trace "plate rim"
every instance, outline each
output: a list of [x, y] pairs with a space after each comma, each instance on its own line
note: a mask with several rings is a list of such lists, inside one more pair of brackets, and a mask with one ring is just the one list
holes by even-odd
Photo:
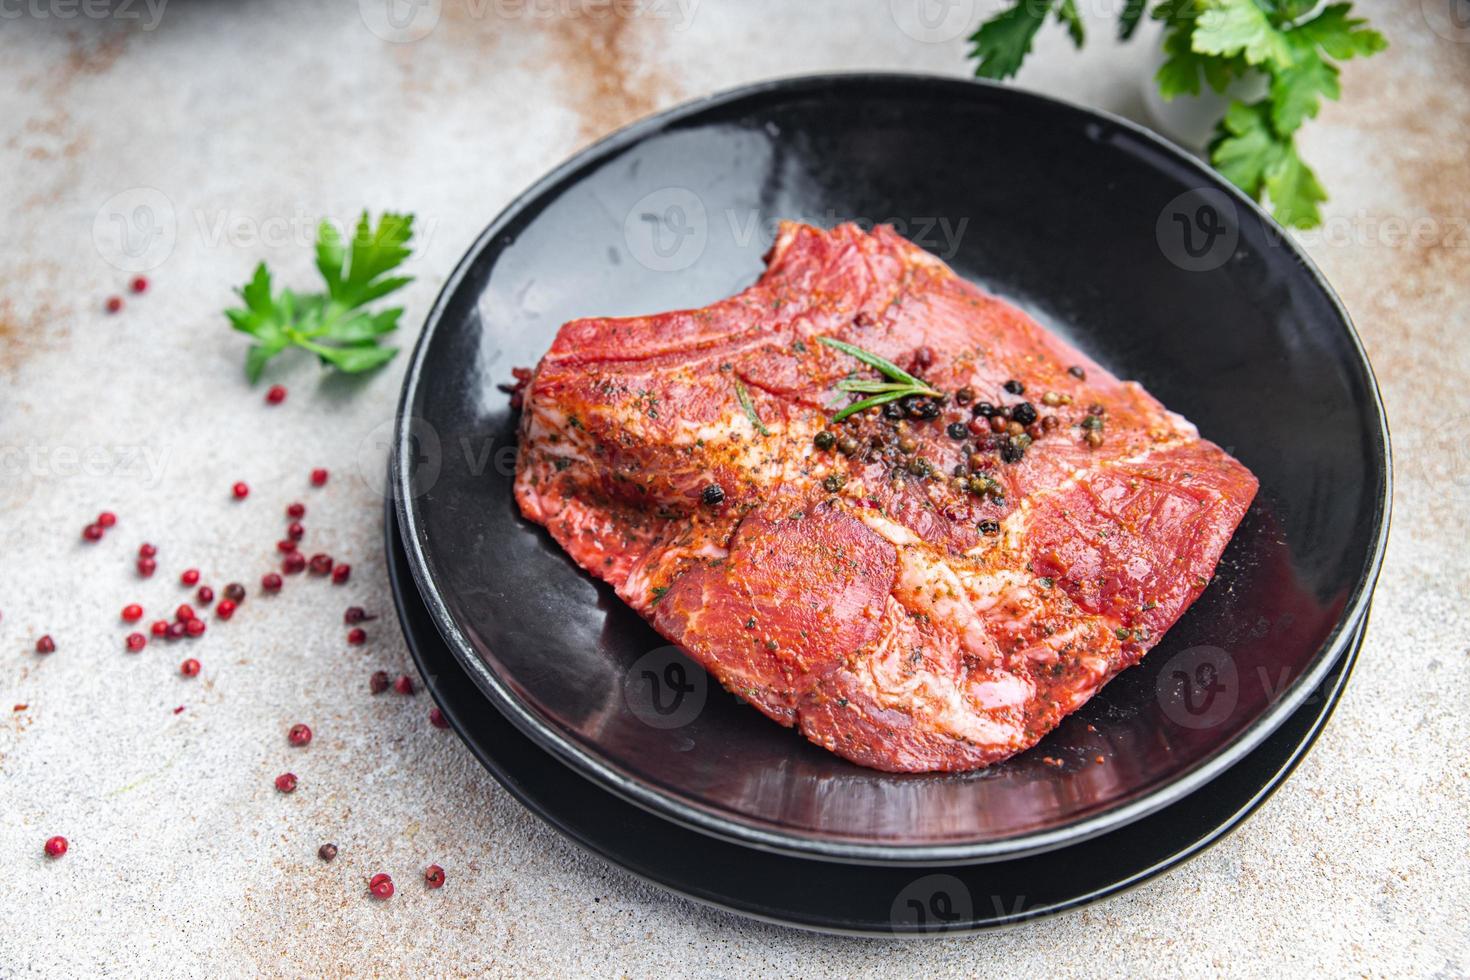
[[[1351, 639], [1350, 627], [1364, 617], [1383, 564], [1392, 512], [1392, 452], [1386, 414], [1376, 377], [1350, 314], [1311, 258], [1254, 200], [1188, 153], [1139, 124], [1112, 113], [1022, 89], [981, 80], [920, 73], [859, 71], [784, 76], [739, 86], [679, 104], [632, 123], [577, 151], [513, 198], [478, 235], [444, 283], [415, 342], [396, 412], [389, 487], [417, 589], [452, 653], [499, 711], [532, 739], [578, 771], [645, 809], [703, 832], [753, 847], [834, 861], [933, 864], [1004, 859], [1078, 843], [1151, 813], [1198, 790], [1269, 737], [1324, 679]], [[1246, 728], [1194, 768], [1135, 799], [1061, 826], [984, 841], [898, 844], [815, 836], [752, 822], [732, 813], [706, 808], [636, 780], [605, 759], [574, 744], [520, 699], [475, 653], [442, 598], [413, 504], [412, 475], [404, 464], [412, 452], [412, 408], [420, 389], [426, 355], [448, 306], [476, 262], [510, 222], [532, 204], [582, 170], [612, 158], [654, 133], [713, 108], [779, 93], [804, 94], [845, 86], [857, 89], [882, 85], [931, 91], [958, 98], [1008, 99], [1122, 128], [1255, 215], [1317, 285], [1344, 329], [1376, 426], [1368, 434], [1377, 444], [1379, 462], [1371, 545], [1366, 564], [1314, 662]]]
[[[416, 601], [424, 605], [425, 616], [434, 622], [410, 572], [405, 582], [394, 540], [406, 555], [402, 534], [390, 508], [385, 530], [390, 586], [405, 642], [426, 687], [460, 741], [503, 788], [531, 814], [578, 847], [653, 886], [710, 908], [779, 926], [817, 934], [915, 941], [987, 934], [1008, 930], [1024, 923], [1071, 912], [1136, 889], [1183, 866], [1239, 830], [1286, 782], [1309, 754], [1335, 714], [1355, 670], [1371, 620], [1371, 607], [1353, 631], [1354, 641], [1342, 652], [1341, 671], [1307, 732], [1296, 742], [1287, 758], [1210, 829], [1105, 886], [1094, 888], [1042, 909], [999, 911], [993, 919], [975, 919], [965, 928], [934, 931], [897, 932], [780, 916], [719, 897], [712, 887], [699, 894], [645, 868], [630, 867], [609, 845], [560, 818], [508, 771], [496, 753], [479, 738], [466, 736], [466, 726], [455, 707], [447, 706], [441, 696], [439, 674], [428, 672], [416, 632], [403, 614], [405, 605]], [[560, 767], [568, 776], [588, 783], [595, 791], [639, 809], [656, 819], [664, 818], [566, 767]], [[781, 860], [814, 861], [812, 857], [773, 852]], [[465, 670], [442, 636], [437, 637], [455, 665]], [[523, 734], [533, 751], [551, 754], [534, 740]], [[1076, 847], [1096, 846], [1094, 839], [1075, 842]], [[468, 669], [464, 675], [478, 689]], [[985, 867], [992, 862], [980, 862], [970, 867]], [[927, 870], [943, 874], [941, 867]], [[550, 764], [559, 765], [553, 755]]]

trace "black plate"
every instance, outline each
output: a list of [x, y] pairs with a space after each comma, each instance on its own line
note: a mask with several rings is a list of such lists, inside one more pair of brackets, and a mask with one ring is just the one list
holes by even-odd
[[390, 512], [386, 532], [391, 581], [404, 635], [426, 684], [452, 726], [486, 768], [528, 808], [578, 844], [649, 881], [702, 902], [768, 921], [824, 932], [872, 935], [947, 935], [991, 929], [1078, 907], [1134, 887], [1194, 856], [1235, 828], [1284, 781], [1313, 743], [1335, 707], [1355, 663], [1365, 625], [1357, 626], [1348, 650], [1304, 703], [1264, 742], [1204, 789], [1112, 833], [1043, 854], [965, 867], [869, 867], [800, 858], [743, 847], [669, 823], [603, 789], [560, 764], [485, 703], [483, 695], [445, 645], [415, 587], [395, 520]]
[[[513, 202], [472, 247], [434, 306], [408, 372], [400, 413], [394, 480], [415, 579], [451, 649], [495, 706], [538, 743], [583, 774], [665, 816], [747, 844], [842, 860], [932, 863], [999, 858], [1054, 847], [1117, 828], [1206, 784], [1260, 743], [1320, 684], [1365, 608], [1380, 564], [1388, 517], [1387, 433], [1374, 380], [1346, 314], [1307, 260], [1255, 206], [1190, 157], [1131, 124], [1016, 90], [941, 78], [839, 75], [759, 85], [652, 117], [583, 152]], [[893, 776], [858, 768], [756, 715], [677, 658], [639, 617], [576, 568], [541, 529], [521, 519], [510, 496], [515, 423], [495, 383], [539, 359], [561, 322], [578, 315], [647, 312], [712, 302], [756, 278], [770, 225], [777, 218], [890, 220], [975, 281], [1016, 301], [1122, 376], [1137, 378], [1258, 474], [1263, 489], [1225, 555], [1217, 580], [1142, 665], [1124, 673], [1030, 753], [969, 776]], [[658, 679], [679, 679], [695, 689], [671, 728], [641, 705]]]

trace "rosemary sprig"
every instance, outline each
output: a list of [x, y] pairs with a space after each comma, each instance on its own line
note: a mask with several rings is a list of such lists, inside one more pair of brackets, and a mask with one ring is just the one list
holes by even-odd
[[846, 392], [871, 395], [847, 406], [833, 416], [832, 422], [839, 422], [852, 415], [878, 405], [912, 396], [943, 397], [941, 393], [886, 359], [848, 343], [827, 337], [817, 337], [818, 342], [849, 355], [881, 372], [891, 380], [887, 382], [873, 380], [845, 379], [837, 383], [837, 389]]
[[748, 419], [759, 433], [764, 436], [772, 435], [757, 414], [747, 389], [740, 379], [736, 378], [735, 385], [738, 400]]

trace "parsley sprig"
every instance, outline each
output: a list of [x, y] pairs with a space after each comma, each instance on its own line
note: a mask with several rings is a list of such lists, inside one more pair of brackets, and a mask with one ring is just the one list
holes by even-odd
[[245, 305], [224, 311], [233, 328], [256, 338], [246, 356], [246, 376], [254, 384], [268, 361], [292, 346], [313, 352], [323, 364], [347, 373], [364, 372], [383, 365], [397, 353], [397, 348], [379, 346], [381, 337], [397, 329], [401, 306], [370, 313], [365, 307], [410, 283], [413, 277], [389, 274], [408, 258], [414, 215], [384, 213], [373, 228], [364, 210], [350, 244], [344, 243], [339, 232], [326, 220], [319, 225], [316, 246], [316, 265], [327, 287], [324, 293], [298, 293], [284, 287], [276, 293], [270, 271], [260, 262], [250, 282], [236, 291]]
[[887, 382], [849, 378], [838, 382], [835, 387], [843, 392], [866, 394], [872, 396], [847, 405], [833, 416], [832, 422], [839, 422], [852, 415], [878, 405], [912, 396], [943, 397], [941, 393], [886, 359], [848, 343], [824, 336], [816, 338], [819, 343], [849, 355], [881, 372], [891, 380]]
[[[1388, 42], [1362, 19], [1351, 17], [1351, 3], [1333, 3], [1316, 12], [1317, 0], [1154, 0], [1150, 17], [1163, 23], [1164, 62], [1155, 78], [1164, 99], [1201, 94], [1202, 82], [1222, 94], [1232, 81], [1260, 72], [1269, 80], [1268, 96], [1254, 102], [1232, 100], [1209, 145], [1210, 160], [1222, 175], [1259, 200], [1269, 199], [1275, 217], [1285, 225], [1309, 229], [1322, 222], [1318, 205], [1326, 200], [1326, 191], [1296, 150], [1295, 135], [1306, 120], [1316, 116], [1322, 100], [1340, 97], [1338, 62], [1383, 51]], [[1014, 75], [1031, 49], [1032, 41], [1049, 13], [1065, 26], [1075, 46], [1080, 48], [1086, 37], [1073, 0], [1017, 0], [1016, 4], [982, 24], [971, 37], [977, 76], [1000, 79]], [[1125, 0], [1117, 24], [1121, 40], [1133, 37], [1150, 0]]]

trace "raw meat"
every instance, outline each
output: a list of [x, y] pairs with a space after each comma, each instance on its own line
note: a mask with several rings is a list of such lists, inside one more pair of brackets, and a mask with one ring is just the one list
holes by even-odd
[[[755, 286], [704, 309], [566, 323], [524, 390], [516, 494], [522, 512], [732, 692], [814, 742], [861, 765], [892, 771], [968, 770], [993, 764], [1033, 745], [1121, 670], [1136, 663], [1201, 593], [1258, 487], [1252, 473], [1137, 385], [1117, 378], [1013, 307], [983, 292], [890, 230], [785, 224]], [[833, 414], [859, 396], [835, 389], [842, 379], [886, 380], [867, 364], [817, 339], [831, 337], [893, 361], [947, 397], [912, 397], [832, 423]]]

